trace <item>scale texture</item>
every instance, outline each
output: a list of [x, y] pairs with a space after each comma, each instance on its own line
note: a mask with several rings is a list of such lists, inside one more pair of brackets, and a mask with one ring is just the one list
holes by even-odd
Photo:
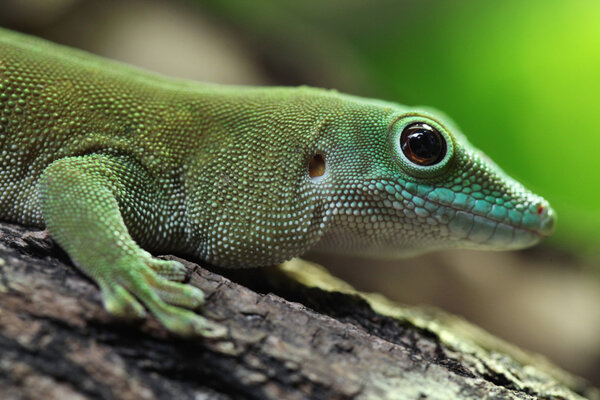
[[469, 143], [450, 121], [436, 112], [314, 88], [261, 88], [221, 86], [169, 79], [37, 39], [0, 29], [0, 219], [46, 228], [59, 245], [65, 249], [75, 264], [99, 284], [107, 310], [124, 317], [143, 317], [147, 307], [169, 330], [182, 335], [221, 335], [221, 328], [190, 310], [203, 305], [203, 292], [181, 282], [187, 277], [180, 262], [153, 259], [150, 252], [179, 252], [222, 267], [249, 267], [276, 264], [311, 250], [395, 257], [443, 248], [515, 249], [530, 246], [553, 231], [554, 214], [548, 203], [509, 177]]

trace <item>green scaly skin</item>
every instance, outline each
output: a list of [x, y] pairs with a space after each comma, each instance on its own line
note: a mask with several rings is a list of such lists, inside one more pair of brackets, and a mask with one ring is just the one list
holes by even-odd
[[[222, 330], [191, 310], [203, 304], [203, 292], [179, 282], [187, 276], [180, 262], [155, 260], [149, 253], [178, 252], [224, 267], [249, 267], [276, 264], [311, 250], [383, 256], [398, 256], [443, 248], [515, 249], [532, 245], [552, 231], [555, 216], [545, 200], [525, 189], [469, 144], [459, 131], [435, 112], [313, 88], [254, 88], [221, 86], [173, 80], [13, 32], [0, 30], [0, 219], [46, 228], [79, 268], [99, 283], [107, 310], [118, 316], [142, 317], [148, 309], [171, 331], [181, 335], [220, 335]], [[405, 126], [422, 121], [437, 129], [447, 143], [446, 157], [433, 166], [417, 166], [402, 153], [399, 137]], [[326, 162], [323, 176], [310, 177], [308, 163], [318, 153]]]

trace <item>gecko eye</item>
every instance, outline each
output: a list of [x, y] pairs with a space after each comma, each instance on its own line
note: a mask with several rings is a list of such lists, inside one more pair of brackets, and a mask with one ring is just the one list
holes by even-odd
[[430, 166], [438, 163], [445, 157], [447, 149], [446, 141], [443, 135], [437, 130], [431, 126], [425, 123], [414, 123], [405, 127], [402, 132], [400, 139], [401, 148], [407, 159], [415, 164], [422, 166]]

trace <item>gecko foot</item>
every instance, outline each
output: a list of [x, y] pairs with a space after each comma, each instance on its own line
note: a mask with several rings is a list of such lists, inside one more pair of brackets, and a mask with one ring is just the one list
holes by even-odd
[[[158, 264], [162, 266], [162, 272], [170, 271], [180, 271], [179, 266], [185, 270], [184, 266], [176, 261], [159, 260], [151, 259], [151, 264], [146, 257], [132, 258], [127, 257], [116, 264], [101, 270], [100, 276], [95, 276], [102, 291], [105, 307], [111, 314], [126, 318], [143, 318], [146, 314], [143, 305], [171, 332], [184, 337], [200, 336], [214, 338], [226, 335], [226, 329], [222, 326], [210, 321], [188, 309], [196, 309], [204, 304], [204, 293], [198, 288], [185, 284], [170, 281], [155, 269]], [[165, 274], [171, 277], [177, 274]]]

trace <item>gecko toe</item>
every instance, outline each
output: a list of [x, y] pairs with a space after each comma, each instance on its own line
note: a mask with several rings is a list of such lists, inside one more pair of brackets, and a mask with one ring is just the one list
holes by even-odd
[[181, 282], [186, 280], [188, 276], [188, 271], [186, 267], [181, 263], [177, 261], [173, 260], [163, 260], [151, 258], [147, 262], [148, 266], [157, 274], [162, 277], [171, 281]]
[[144, 308], [126, 289], [119, 285], [111, 285], [100, 283], [103, 296], [103, 302], [105, 307], [108, 312], [120, 318], [133, 319], [141, 319], [146, 316], [146, 312]]
[[227, 332], [227, 328], [221, 325], [211, 321], [191, 311], [175, 307], [165, 304], [154, 304], [155, 307], [152, 311], [159, 321], [171, 332], [177, 335], [184, 337], [220, 338], [226, 336]]
[[162, 300], [169, 304], [183, 307], [191, 309], [196, 309], [200, 307], [204, 304], [205, 298], [204, 293], [199, 289], [192, 286], [174, 283], [166, 281], [161, 283], [155, 290]]

